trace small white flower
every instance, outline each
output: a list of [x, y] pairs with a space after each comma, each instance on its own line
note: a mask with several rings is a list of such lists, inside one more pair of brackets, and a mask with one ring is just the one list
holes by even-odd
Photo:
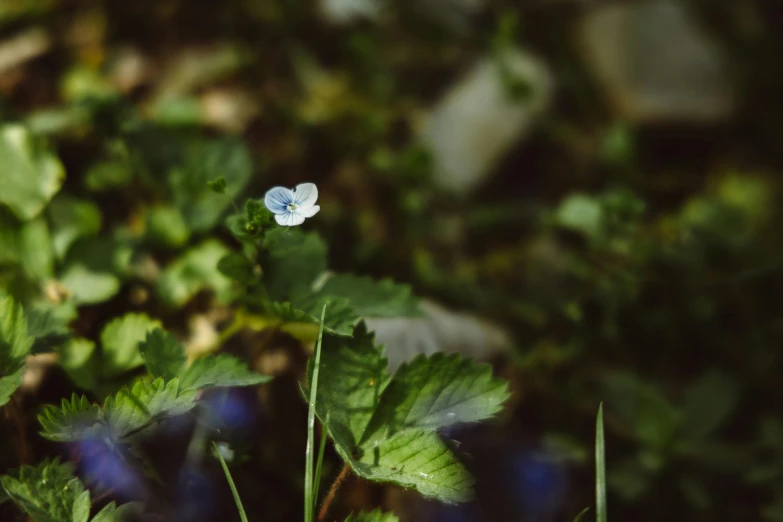
[[273, 213], [278, 224], [285, 226], [296, 226], [302, 224], [306, 218], [312, 217], [320, 210], [320, 206], [315, 204], [318, 197], [318, 191], [316, 185], [312, 183], [298, 184], [294, 189], [277, 186], [271, 189], [265, 194], [264, 201], [266, 207]]

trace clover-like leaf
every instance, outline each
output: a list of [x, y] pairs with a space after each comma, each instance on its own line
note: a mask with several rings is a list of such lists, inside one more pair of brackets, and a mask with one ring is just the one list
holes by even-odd
[[382, 512], [379, 508], [371, 512], [363, 512], [356, 514], [351, 514], [344, 522], [398, 522], [399, 520], [397, 516], [392, 513], [388, 513]]
[[24, 126], [17, 124], [2, 124], [0, 128], [0, 171], [3, 179], [0, 202], [8, 206], [19, 219], [28, 220], [38, 216], [50, 199], [59, 191], [65, 176], [64, 168], [58, 157], [36, 139]]
[[130, 313], [114, 320], [104, 327], [101, 333], [103, 374], [109, 377], [114, 377], [144, 364], [144, 360], [138, 348], [139, 343], [145, 340], [147, 332], [161, 326], [159, 322], [150, 318], [145, 314]]
[[32, 347], [34, 339], [27, 334], [28, 325], [22, 308], [10, 296], [0, 299], [0, 406], [6, 404], [15, 390], [21, 385], [25, 359]]
[[188, 361], [184, 346], [179, 343], [174, 335], [160, 328], [148, 332], [144, 341], [138, 344], [148, 370], [154, 377], [163, 377], [166, 381], [182, 374]]
[[88, 522], [91, 504], [89, 491], [85, 489], [80, 480], [74, 476], [72, 465], [65, 463], [61, 463], [57, 460], [47, 460], [36, 466], [24, 466], [14, 475], [7, 475], [0, 477], [0, 482], [10, 498], [36, 522]]
[[208, 355], [195, 360], [180, 377], [182, 390], [214, 387], [250, 386], [267, 382], [272, 378], [251, 371], [244, 362], [230, 355], [224, 354]]
[[61, 442], [81, 440], [98, 432], [104, 425], [104, 413], [98, 405], [90, 403], [86, 397], [73, 394], [71, 400], [63, 399], [60, 409], [54, 405], [47, 405], [38, 417], [43, 430], [40, 435], [50, 440]]
[[167, 383], [161, 377], [152, 382], [141, 380], [137, 381], [131, 389], [124, 388], [114, 395], [107, 398], [104, 404], [104, 415], [110, 431], [114, 440], [120, 441], [140, 432], [149, 426], [152, 421], [165, 416], [173, 416], [185, 413], [196, 406], [195, 395], [195, 390], [184, 390], [180, 391], [179, 380], [175, 378]]

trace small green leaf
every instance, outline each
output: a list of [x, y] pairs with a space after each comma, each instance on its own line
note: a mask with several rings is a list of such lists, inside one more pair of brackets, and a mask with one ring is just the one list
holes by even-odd
[[354, 308], [357, 314], [362, 317], [393, 317], [419, 315], [418, 302], [412, 294], [409, 286], [396, 284], [389, 280], [376, 281], [369, 277], [364, 277], [349, 275], [335, 275], [330, 277], [318, 291], [316, 295], [344, 298], [348, 300]]
[[211, 239], [189, 250], [181, 257], [169, 265], [163, 272], [158, 280], [158, 290], [162, 298], [172, 306], [181, 306], [200, 291], [208, 288], [214, 290], [220, 297], [230, 286], [230, 281], [217, 270], [218, 261], [228, 253], [228, 249], [220, 242]]
[[30, 308], [27, 313], [28, 329], [29, 335], [35, 338], [32, 350], [33, 354], [51, 351], [69, 340], [71, 335], [70, 331], [67, 325], [74, 317], [75, 309], [67, 304], [57, 306], [38, 306]]
[[54, 257], [52, 249], [52, 244], [47, 223], [43, 218], [37, 218], [22, 225], [19, 232], [19, 251], [20, 261], [23, 271], [32, 279], [36, 281], [45, 281], [53, 277], [54, 269]]
[[264, 383], [270, 381], [271, 377], [255, 373], [248, 369], [246, 364], [233, 356], [225, 354], [208, 355], [195, 360], [181, 376], [181, 386], [182, 390], [193, 389], [199, 389], [207, 387], [219, 387], [250, 386]]
[[46, 460], [37, 466], [23, 466], [15, 476], [5, 475], [0, 478], [2, 485], [11, 499], [36, 522], [87, 522], [90, 511], [90, 493], [84, 487], [80, 480], [73, 475], [73, 467], [69, 464]]
[[600, 202], [594, 197], [588, 195], [576, 193], [571, 195], [560, 204], [555, 214], [555, 221], [560, 226], [583, 234], [588, 237], [594, 237], [599, 234], [602, 224], [602, 210]]
[[273, 303], [271, 307], [271, 314], [286, 323], [302, 323], [315, 325], [319, 324], [318, 308], [327, 305], [327, 312], [324, 322], [326, 331], [334, 334], [350, 336], [355, 325], [359, 318], [348, 300], [328, 297], [310, 297], [295, 305], [291, 303]]
[[130, 390], [126, 387], [113, 396], [108, 397], [104, 404], [104, 415], [114, 440], [121, 441], [141, 431], [148, 426], [151, 421], [164, 416], [182, 415], [196, 406], [195, 395], [195, 390], [185, 390], [179, 391], [179, 379], [174, 379], [166, 383], [161, 377], [150, 383], [144, 380], [137, 381]]
[[102, 355], [102, 362], [103, 374], [110, 377], [114, 377], [144, 364], [144, 360], [138, 348], [139, 343], [145, 340], [147, 332], [160, 327], [159, 321], [151, 319], [145, 314], [139, 314], [131, 313], [116, 319], [107, 324], [101, 333]]
[[363, 512], [356, 514], [351, 514], [344, 522], [399, 522], [398, 517], [392, 513], [383, 513], [380, 509], [376, 509], [375, 511], [367, 513], [368, 512]]
[[0, 299], [0, 406], [6, 404], [15, 390], [21, 385], [25, 359], [33, 345], [34, 339], [27, 334], [28, 327], [22, 307], [16, 303], [10, 296]]
[[186, 244], [190, 236], [190, 230], [184, 220], [180, 212], [176, 207], [168, 205], [159, 205], [148, 210], [146, 218], [145, 234], [152, 243], [172, 248], [178, 248]]
[[243, 255], [231, 252], [222, 257], [217, 264], [218, 271], [230, 279], [244, 283], [248, 283], [253, 282], [258, 279], [258, 275], [256, 274], [254, 265], [250, 259]]
[[[327, 262], [326, 258], [327, 250], [326, 246], [316, 233], [306, 233], [287, 227], [277, 227], [270, 230], [265, 234], [263, 245], [266, 251], [262, 257], [262, 265], [264, 273], [264, 282], [272, 300], [281, 302], [290, 301], [294, 302], [302, 296], [310, 295], [312, 285], [317, 277], [325, 271]], [[313, 315], [319, 318], [321, 308], [319, 306]]]
[[227, 185], [225, 178], [221, 177], [216, 178], [207, 182], [208, 187], [214, 192], [220, 194], [225, 194]]
[[98, 433], [103, 426], [104, 418], [103, 413], [99, 406], [89, 402], [85, 396], [79, 397], [74, 393], [70, 401], [63, 398], [61, 408], [51, 405], [46, 405], [42, 413], [37, 417], [43, 429], [41, 435], [47, 439], [59, 442], [75, 441], [87, 438], [91, 435]]
[[160, 328], [147, 332], [146, 339], [139, 344], [139, 348], [145, 361], [148, 370], [154, 377], [162, 377], [167, 381], [182, 374], [188, 361], [184, 346], [179, 343], [174, 335]]
[[60, 195], [51, 202], [48, 208], [49, 217], [52, 224], [52, 242], [55, 255], [60, 260], [64, 259], [69, 248], [77, 239], [96, 235], [101, 229], [101, 215], [98, 206], [92, 202]]
[[143, 503], [139, 502], [129, 502], [119, 506], [113, 501], [108, 504], [89, 521], [92, 522], [128, 522], [135, 519], [142, 514], [144, 507]]
[[75, 338], [63, 345], [59, 351], [60, 355], [60, 365], [79, 388], [86, 390], [94, 390], [98, 387], [99, 383], [101, 369], [98, 366], [98, 361], [95, 356], [96, 345], [91, 340], [80, 338]]
[[682, 431], [684, 438], [693, 441], [698, 441], [707, 437], [729, 418], [739, 400], [739, 385], [734, 379], [724, 373], [717, 370], [711, 370], [704, 373], [699, 379], [689, 390], [684, 403]]
[[20, 220], [28, 220], [37, 216], [53, 196], [59, 191], [65, 176], [64, 168], [57, 156], [45, 147], [23, 126], [18, 124], [2, 124], [0, 128], [0, 171], [3, 177], [3, 184], [0, 193], [0, 203], [6, 204]]
[[116, 295], [120, 287], [120, 280], [117, 274], [117, 259], [121, 250], [117, 243], [108, 239], [99, 237], [78, 239], [70, 249], [63, 270], [59, 277], [59, 281], [71, 292], [74, 301], [78, 304], [91, 304], [103, 302]]

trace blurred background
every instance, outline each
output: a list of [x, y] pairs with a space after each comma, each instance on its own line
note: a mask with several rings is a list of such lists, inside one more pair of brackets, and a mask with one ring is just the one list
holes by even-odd
[[[238, 205], [275, 185], [318, 184], [322, 211], [304, 226], [319, 231], [329, 246], [330, 268], [406, 282], [425, 300], [422, 319], [371, 320], [394, 365], [418, 352], [455, 351], [489, 362], [512, 383], [513, 397], [498, 420], [451, 431], [477, 480], [477, 501], [446, 507], [405, 491], [349, 479], [332, 510], [333, 518], [380, 505], [408, 521], [570, 521], [593, 500], [594, 418], [600, 401], [606, 409], [610, 520], [783, 521], [783, 362], [781, 182], [783, 139], [783, 4], [772, 0], [198, 0], [0, 0], [0, 241], [0, 286], [29, 306], [56, 302], [55, 315], [81, 336], [94, 339], [107, 319], [125, 311], [147, 311], [187, 340], [189, 351], [211, 343], [230, 311], [221, 299], [227, 289], [214, 264], [234, 244], [221, 221], [232, 202], [209, 193], [205, 181], [224, 175]], [[278, 378], [261, 389], [231, 393], [216, 410], [234, 453], [233, 473], [251, 520], [287, 521], [300, 519], [306, 408], [298, 393], [307, 350], [282, 335], [243, 333], [228, 342], [237, 350], [263, 345], [254, 365]], [[171, 485], [150, 504], [165, 520], [234, 520], [235, 509], [219, 468], [184, 467], [184, 424], [148, 450], [162, 461], [161, 479]], [[78, 379], [57, 369], [28, 370], [20, 413], [28, 426], [13, 445], [0, 449], [2, 469], [71, 451], [38, 438], [35, 415], [41, 405], [70, 395]], [[122, 500], [139, 497], [139, 483], [98, 448], [79, 448], [81, 472]], [[3, 172], [32, 166], [48, 173], [30, 193], [2, 186]], [[342, 463], [330, 450], [324, 474], [332, 478]], [[24, 520], [6, 503], [0, 506], [1, 520]], [[45, 210], [39, 200], [57, 194]]]

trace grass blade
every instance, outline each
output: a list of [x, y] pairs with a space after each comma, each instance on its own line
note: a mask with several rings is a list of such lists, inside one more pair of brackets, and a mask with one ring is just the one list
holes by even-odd
[[313, 467], [314, 465], [314, 441], [315, 409], [317, 394], [321, 349], [326, 305], [323, 306], [321, 317], [319, 331], [319, 336], [315, 348], [312, 380], [310, 386], [310, 393], [308, 413], [308, 429], [306, 451], [306, 463], [304, 491], [305, 498], [304, 513], [304, 518], [305, 522], [313, 522], [315, 506]]
[[314, 492], [313, 494], [314, 506], [317, 501], [319, 493], [319, 488], [322, 476], [322, 467], [327, 439], [327, 427], [329, 423], [329, 416], [327, 412], [327, 416], [324, 424], [322, 427], [322, 434], [315, 471], [314, 482]]
[[580, 522], [583, 518], [588, 512], [589, 512], [590, 508], [589, 506], [585, 508], [580, 512], [579, 512], [572, 522]]
[[605, 448], [604, 433], [603, 410], [603, 403], [600, 403], [596, 421], [596, 445], [595, 449], [596, 469], [596, 522], [607, 522], [606, 480], [605, 473]]
[[219, 459], [231, 490], [242, 522], [249, 522], [247, 517], [237, 490], [227, 465], [216, 443], [213, 442], [215, 452]]

